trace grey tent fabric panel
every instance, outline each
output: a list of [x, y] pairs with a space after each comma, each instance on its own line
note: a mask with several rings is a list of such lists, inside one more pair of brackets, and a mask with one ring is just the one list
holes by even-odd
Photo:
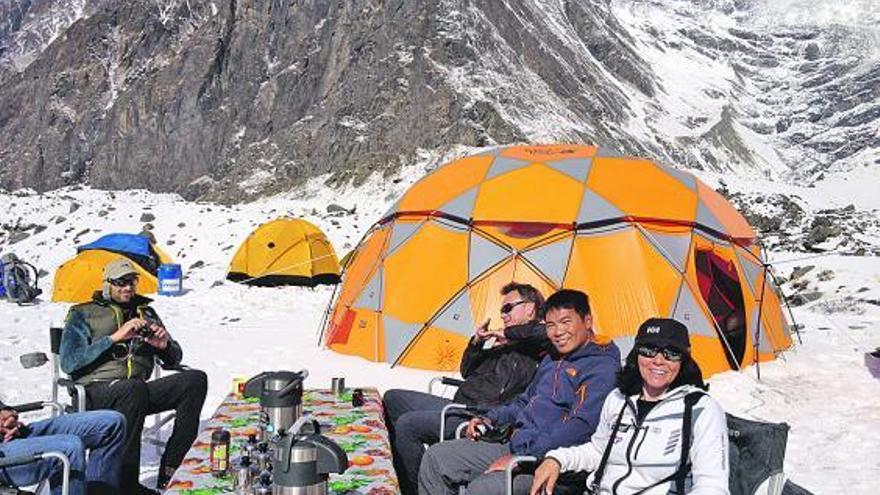
[[756, 298], [760, 298], [761, 282], [760, 280], [764, 270], [762, 266], [758, 265], [747, 255], [741, 254], [740, 249], [735, 249], [736, 255], [752, 293]]
[[394, 223], [387, 251], [386, 257], [393, 252], [410, 238], [423, 224], [422, 222], [402, 222], [398, 219]]
[[642, 232], [661, 254], [668, 261], [681, 273], [684, 273], [688, 257], [690, 251], [691, 239], [690, 233], [682, 235], [668, 234], [648, 231], [644, 229], [640, 229]]
[[625, 216], [622, 211], [607, 200], [591, 190], [587, 188], [584, 192], [577, 218], [577, 223], [586, 223], [623, 217]]
[[783, 472], [783, 467], [789, 426], [783, 422], [778, 424], [754, 421], [726, 414], [729, 442], [729, 486], [731, 495], [753, 495], [761, 484], [771, 476]]
[[592, 160], [589, 158], [569, 158], [547, 162], [546, 165], [582, 183], [585, 182], [592, 164]]
[[634, 346], [635, 336], [620, 336], [613, 339], [615, 343], [619, 349], [621, 358], [625, 359], [628, 354], [630, 353]]
[[573, 241], [573, 236], [568, 236], [562, 240], [522, 252], [521, 253], [523, 257], [537, 267], [542, 273], [548, 277], [555, 283], [557, 287], [561, 286], [569, 260]]
[[381, 268], [375, 272], [366, 286], [362, 289], [360, 294], [353, 306], [356, 307], [378, 311], [381, 309], [382, 295], [382, 270]]
[[600, 146], [598, 149], [594, 158], [601, 158], [605, 157], [610, 158], [622, 158], [626, 156], [617, 150], [616, 149], [604, 146]]
[[484, 181], [492, 179], [500, 175], [528, 166], [531, 162], [505, 157], [496, 157], [488, 171], [484, 179]]
[[509, 256], [512, 253], [507, 249], [487, 239], [473, 231], [470, 240], [469, 263], [469, 280], [473, 280], [489, 268]]
[[473, 211], [478, 191], [479, 190], [475, 187], [465, 191], [448, 202], [439, 208], [439, 210], [447, 214], [456, 216], [461, 218], [468, 219], [472, 218]]
[[722, 225], [703, 202], [702, 200], [699, 200], [697, 210], [696, 222], [701, 225], [709, 228], [721, 233], [726, 233], [726, 229]]
[[661, 166], [662, 170], [666, 172], [691, 190], [695, 192], [697, 191], [696, 180], [694, 176], [690, 173], [680, 170], [670, 166]]
[[433, 321], [430, 325], [468, 337], [473, 333], [475, 326], [473, 322], [469, 296], [467, 290], [464, 290], [454, 299], [452, 303], [441, 312]]
[[385, 343], [385, 350], [386, 362], [395, 363], [400, 357], [403, 352], [424, 326], [419, 323], [406, 323], [387, 315], [382, 315], [383, 332]]
[[[753, 338], [758, 337], [758, 351], [768, 353], [773, 352], [773, 348], [769, 340], [767, 333], [768, 331], [765, 325], [759, 319], [760, 306], [756, 306], [752, 312], [749, 323], [750, 324], [749, 329], [751, 331]], [[758, 334], [758, 325], [761, 325], [759, 336]]]
[[701, 308], [695, 296], [686, 282], [682, 281], [678, 297], [675, 305], [672, 311], [671, 317], [681, 322], [687, 326], [690, 334], [712, 337], [717, 337], [718, 334], [715, 329], [713, 322], [708, 320]]

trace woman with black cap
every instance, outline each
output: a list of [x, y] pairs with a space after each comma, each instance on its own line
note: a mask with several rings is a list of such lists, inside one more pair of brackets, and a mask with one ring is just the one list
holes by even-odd
[[592, 473], [587, 482], [587, 493], [594, 494], [728, 494], [728, 446], [725, 414], [721, 407], [707, 394], [700, 369], [692, 357], [687, 327], [673, 319], [651, 318], [639, 327], [633, 348], [617, 378], [617, 388], [606, 398], [597, 430], [587, 444], [549, 451], [535, 474], [531, 495], [551, 494], [561, 471], [587, 471]]

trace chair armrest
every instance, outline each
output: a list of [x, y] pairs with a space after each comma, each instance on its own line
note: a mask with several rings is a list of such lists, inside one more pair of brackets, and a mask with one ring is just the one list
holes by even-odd
[[458, 379], [451, 377], [441, 377], [441, 383], [444, 385], [459, 387], [464, 384], [464, 380]]
[[533, 463], [537, 462], [537, 458], [533, 456], [514, 456], [505, 469], [506, 495], [513, 495], [513, 483], [514, 471], [518, 465], [528, 463]]
[[448, 386], [460, 387], [465, 381], [451, 377], [443, 377], [435, 377], [430, 380], [428, 386], [428, 393], [431, 395], [436, 395], [434, 392], [434, 388], [437, 383]]
[[72, 388], [75, 392], [71, 392], [72, 398], [77, 402], [73, 405], [76, 412], [82, 412], [86, 411], [86, 394], [84, 386], [66, 378], [59, 378], [57, 381], [58, 385], [67, 388], [69, 392]]
[[47, 406], [45, 404], [42, 400], [33, 402], [15, 405], [7, 406], [8, 408], [13, 409], [18, 412], [28, 412], [40, 410]]

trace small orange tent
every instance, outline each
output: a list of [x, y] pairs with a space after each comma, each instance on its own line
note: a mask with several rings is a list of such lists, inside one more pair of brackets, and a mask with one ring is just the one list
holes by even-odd
[[412, 186], [356, 247], [344, 271], [343, 284], [331, 306], [325, 332], [325, 344], [339, 352], [416, 368], [454, 371], [476, 323], [491, 317], [499, 327], [500, 287], [511, 281], [530, 283], [547, 296], [558, 288], [576, 288], [589, 293], [597, 334], [614, 339], [626, 354], [639, 324], [650, 316], [674, 317], [690, 327], [694, 355], [705, 375], [741, 368], [757, 360], [769, 360], [792, 344], [778, 289], [773, 284], [754, 232], [743, 217], [720, 195], [691, 174], [642, 159], [621, 156], [593, 146], [549, 146], [513, 146], [458, 160], [437, 169]]

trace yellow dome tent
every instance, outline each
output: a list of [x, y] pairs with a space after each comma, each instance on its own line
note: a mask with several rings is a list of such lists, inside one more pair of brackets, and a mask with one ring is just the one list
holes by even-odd
[[650, 316], [674, 317], [690, 327], [694, 355], [706, 376], [772, 358], [791, 345], [790, 330], [781, 306], [781, 299], [751, 228], [745, 220], [723, 197], [689, 173], [641, 159], [623, 157], [594, 146], [513, 146], [458, 160], [439, 168], [413, 185], [360, 242], [346, 267], [341, 287], [329, 310], [323, 341], [333, 350], [378, 361], [425, 369], [454, 370], [477, 322], [490, 318], [499, 327], [500, 287], [511, 281], [530, 283], [547, 296], [558, 288], [574, 288], [588, 292], [598, 336], [615, 340], [625, 354], [630, 350], [638, 325]]
[[139, 281], [137, 289], [138, 294], [149, 294], [157, 292], [158, 286], [156, 271], [159, 265], [172, 262], [171, 258], [158, 247], [149, 243], [148, 239], [132, 234], [110, 234], [79, 248], [76, 256], [65, 262], [56, 270], [53, 289], [52, 300], [56, 302], [82, 303], [91, 300], [94, 292], [102, 289], [102, 277], [104, 266], [112, 260], [122, 257], [132, 260], [139, 275]]
[[319, 284], [335, 284], [339, 282], [340, 267], [334, 248], [320, 229], [307, 221], [299, 219], [280, 218], [261, 225], [251, 233], [241, 245], [232, 259], [227, 277], [230, 280], [260, 286], [295, 285], [313, 286]]

